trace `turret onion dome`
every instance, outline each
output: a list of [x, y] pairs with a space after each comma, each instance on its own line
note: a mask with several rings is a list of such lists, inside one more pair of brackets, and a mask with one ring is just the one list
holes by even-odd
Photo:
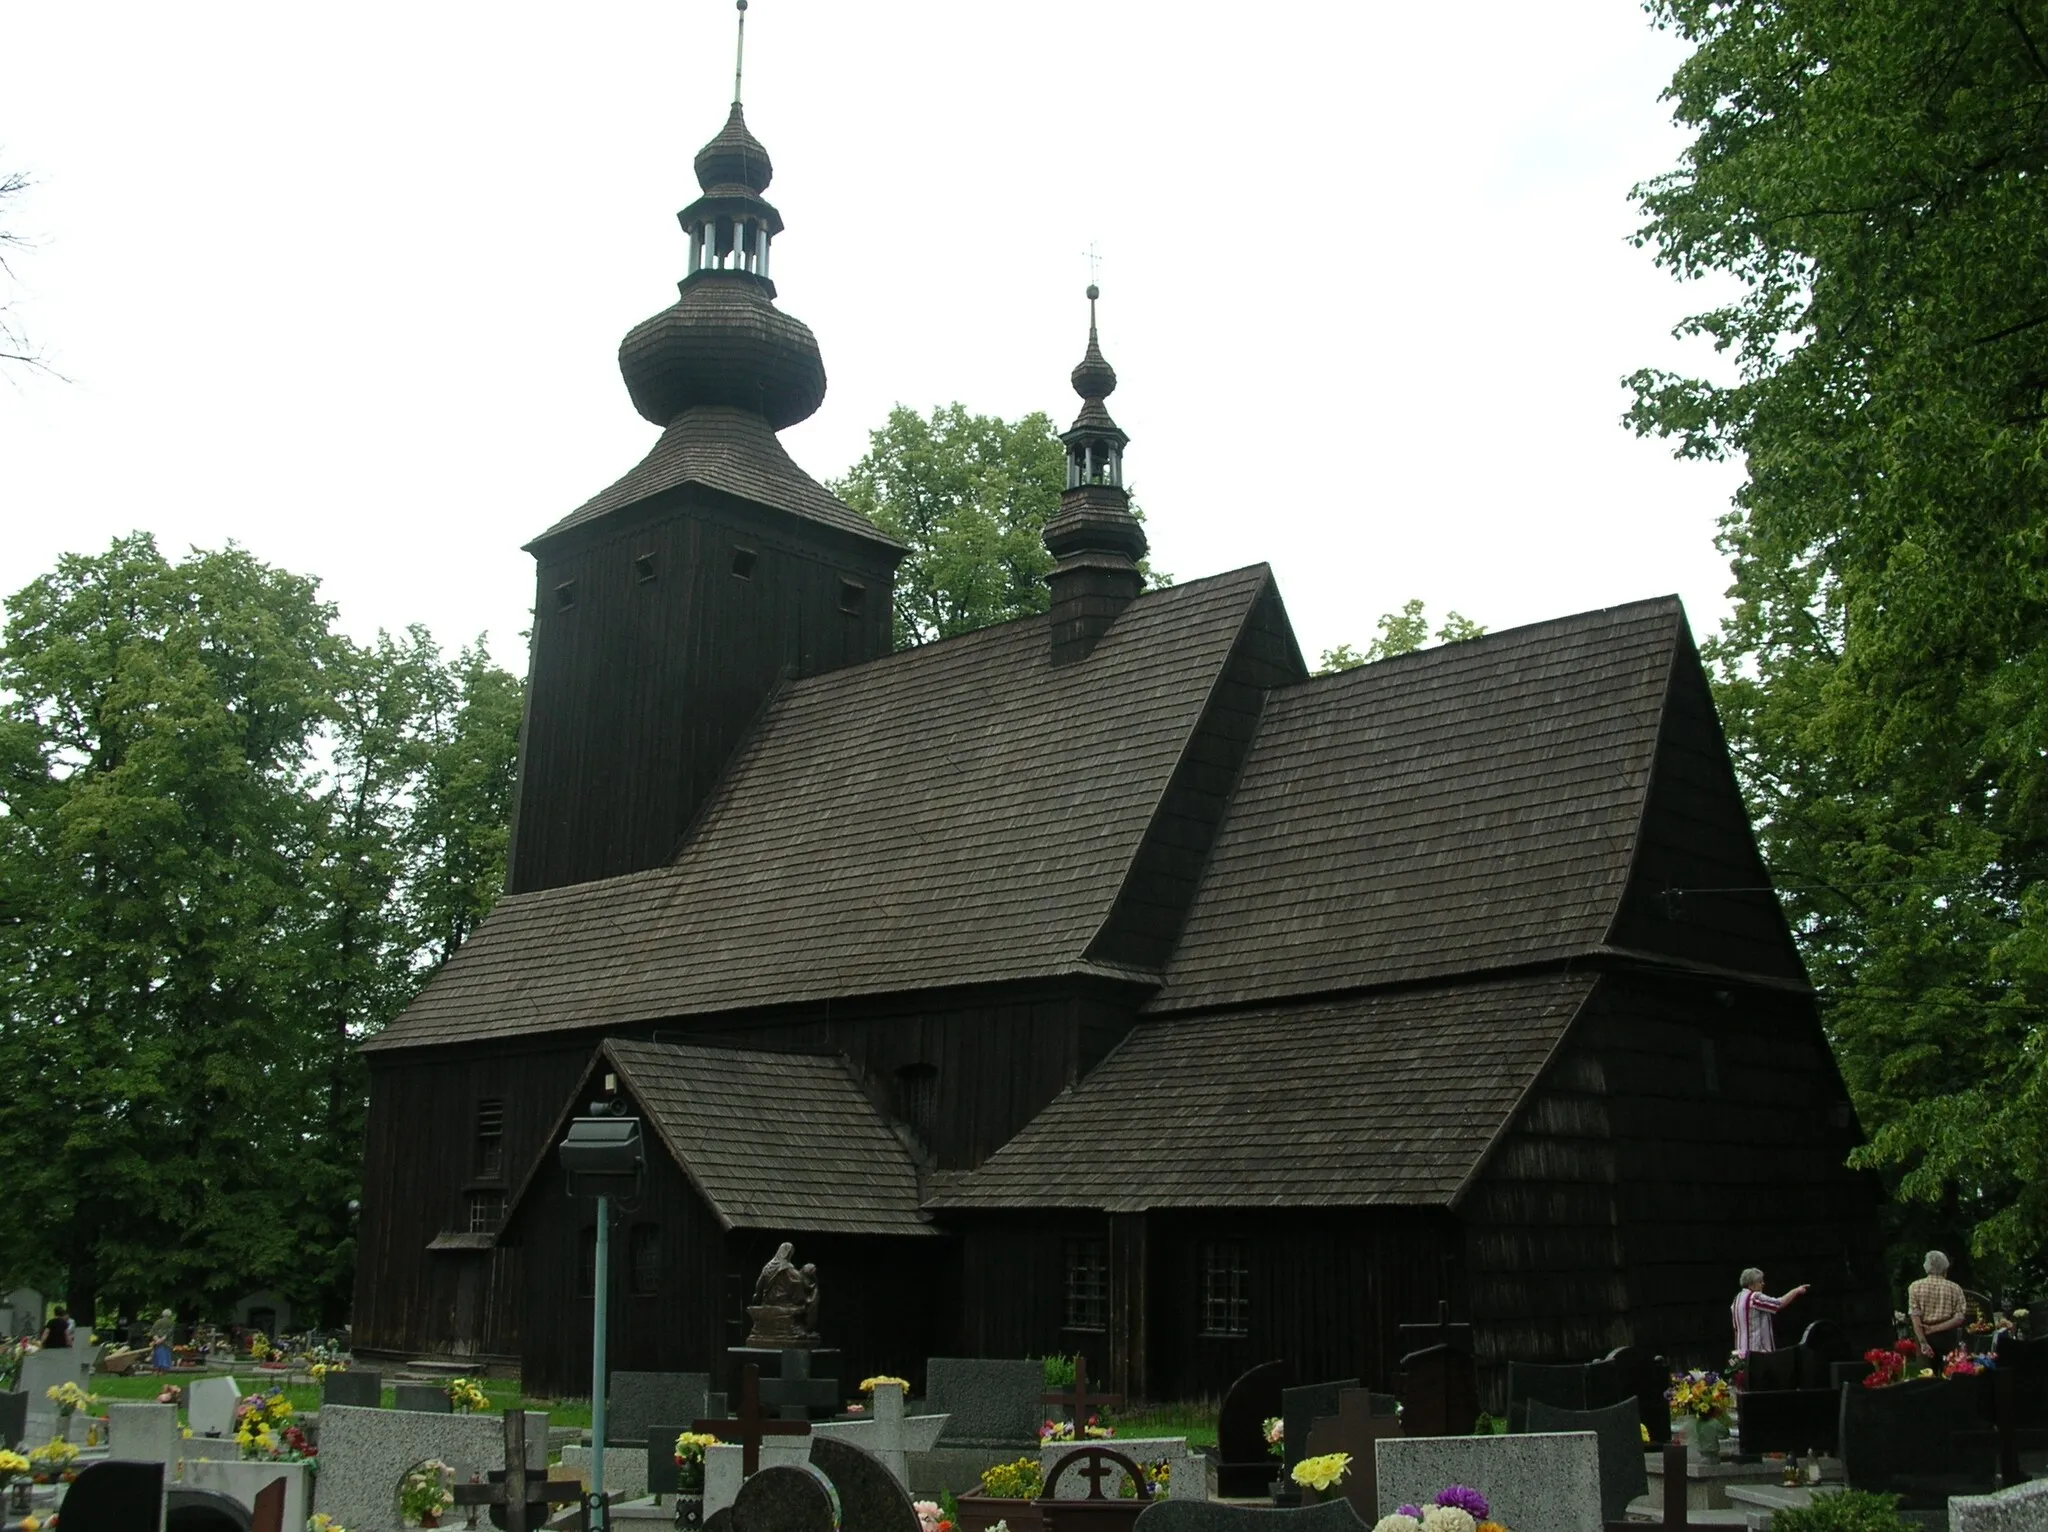
[[[1099, 403], [1115, 390], [1117, 383], [1116, 373], [1101, 352], [1093, 319], [1093, 305], [1099, 297], [1099, 288], [1092, 283], [1086, 291], [1091, 305], [1091, 322], [1087, 348], [1082, 361], [1076, 366], [1071, 375], [1072, 386], [1084, 400]], [[1102, 414], [1107, 421], [1107, 413], [1105, 409]]]
[[689, 242], [689, 260], [678, 303], [629, 331], [620, 348], [620, 368], [637, 411], [651, 422], [666, 428], [688, 409], [705, 406], [733, 407], [759, 414], [776, 431], [809, 417], [823, 401], [827, 381], [815, 338], [805, 324], [775, 308], [776, 289], [769, 276], [771, 245], [783, 228], [781, 216], [761, 195], [773, 177], [769, 154], [745, 123], [735, 68], [735, 98], [723, 129], [695, 155], [694, 166], [702, 194], [677, 215]]

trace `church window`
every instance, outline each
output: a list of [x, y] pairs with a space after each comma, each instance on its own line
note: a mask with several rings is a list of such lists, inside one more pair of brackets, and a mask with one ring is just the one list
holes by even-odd
[[1248, 1279], [1243, 1246], [1235, 1242], [1213, 1242], [1201, 1246], [1203, 1276], [1202, 1299], [1202, 1333], [1209, 1335], [1244, 1335], [1248, 1328]]
[[556, 609], [562, 611], [573, 609], [576, 601], [575, 581], [564, 581], [555, 588]]
[[1108, 1299], [1108, 1273], [1104, 1240], [1076, 1238], [1065, 1241], [1066, 1267], [1066, 1329], [1103, 1330], [1106, 1326]]
[[896, 1071], [898, 1115], [922, 1144], [930, 1145], [935, 1127], [937, 1104], [937, 1070], [933, 1065], [918, 1063], [905, 1066]]
[[579, 1234], [575, 1294], [580, 1297], [593, 1297], [595, 1292], [596, 1252], [596, 1231], [594, 1225], [582, 1229]]
[[503, 1222], [505, 1211], [505, 1193], [501, 1190], [478, 1190], [467, 1193], [467, 1232], [474, 1234], [495, 1233]]
[[630, 1229], [628, 1242], [630, 1289], [633, 1294], [641, 1296], [655, 1295], [659, 1290], [660, 1264], [659, 1228], [654, 1224], [636, 1223]]
[[502, 1099], [487, 1099], [479, 1102], [477, 1108], [474, 1152], [475, 1174], [481, 1178], [497, 1178], [503, 1175], [504, 1103]]
[[858, 615], [863, 611], [865, 599], [865, 587], [860, 583], [841, 576], [839, 584], [839, 606], [842, 611], [851, 615]]
[[757, 559], [756, 550], [736, 546], [733, 550], [732, 571], [733, 575], [742, 579], [751, 579], [753, 574]]
[[656, 578], [656, 561], [653, 553], [644, 553], [634, 558], [634, 568], [636, 579], [639, 583], [650, 583]]

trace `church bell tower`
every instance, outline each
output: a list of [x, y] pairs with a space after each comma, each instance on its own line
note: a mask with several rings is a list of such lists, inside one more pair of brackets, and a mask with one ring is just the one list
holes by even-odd
[[[772, 177], [771, 159], [744, 122], [738, 66], [728, 121], [694, 159], [701, 194], [678, 214], [689, 248], [677, 302], [627, 333], [619, 363], [634, 408], [663, 432], [646, 458], [623, 478], [528, 544], [539, 570], [507, 885], [515, 893], [643, 870], [669, 861], [752, 722], [781, 681], [870, 660], [889, 651], [894, 568], [905, 550], [794, 464], [775, 435], [818, 409], [827, 385], [817, 343], [806, 325], [776, 308], [770, 253], [783, 219], [763, 195]], [[742, 43], [747, 0], [738, 0]]]

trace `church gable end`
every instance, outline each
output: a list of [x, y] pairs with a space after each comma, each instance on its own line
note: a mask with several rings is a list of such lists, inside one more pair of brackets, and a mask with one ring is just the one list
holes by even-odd
[[1805, 987], [1806, 975], [1759, 852], [1699, 656], [1689, 637], [1683, 634], [1673, 661], [1648, 796], [1627, 889], [1607, 941], [1614, 948], [1654, 953], [1724, 970], [1772, 977]]

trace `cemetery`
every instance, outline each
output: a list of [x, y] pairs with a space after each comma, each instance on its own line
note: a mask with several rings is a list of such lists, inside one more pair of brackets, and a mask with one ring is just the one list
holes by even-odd
[[642, 461], [531, 539], [536, 600], [501, 899], [379, 1028], [347, 1033], [367, 1086], [349, 1324], [312, 1329], [300, 1290], [273, 1276], [206, 1318], [67, 1312], [27, 1286], [0, 1301], [0, 1532], [405, 1532], [409, 1527], [770, 1532], [2048, 1532], [2048, 1330], [2022, 1261], [1997, 1299], [1928, 1274], [1959, 1307], [1895, 1313], [1883, 1189], [1795, 929], [1780, 904], [1702, 650], [1677, 599], [1658, 596], [1311, 673], [1271, 567], [1152, 583], [1092, 281], [1059, 497], [1032, 545], [1042, 610], [898, 651], [892, 612], [905, 543], [796, 464], [778, 438], [825, 398], [817, 338], [777, 305], [770, 156], [747, 124], [737, 66], [729, 118], [696, 155], [677, 299], [625, 335], [618, 360], [630, 404], [658, 432]]

